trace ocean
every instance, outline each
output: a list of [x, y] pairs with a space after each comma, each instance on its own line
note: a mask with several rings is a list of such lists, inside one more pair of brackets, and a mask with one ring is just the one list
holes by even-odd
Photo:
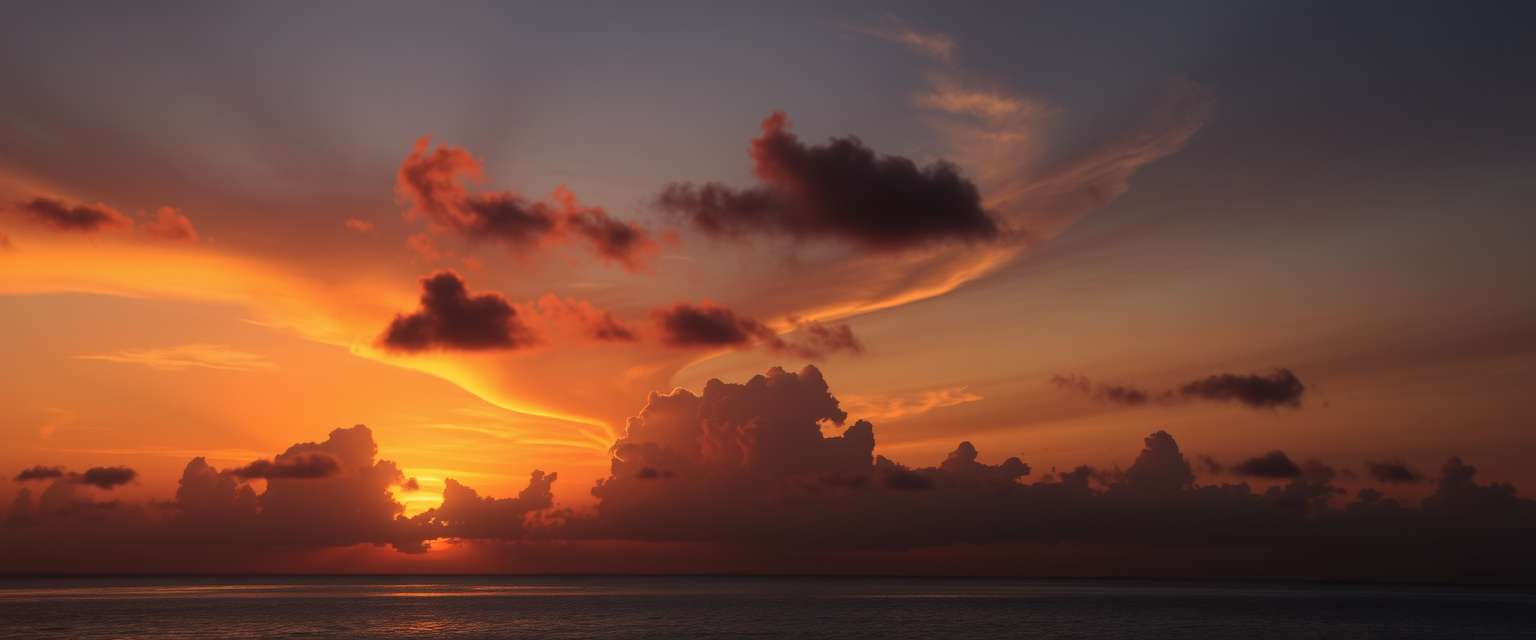
[[695, 638], [1471, 638], [1536, 637], [1536, 590], [1487, 588], [1354, 586], [1326, 584], [1064, 580], [736, 577], [395, 577], [0, 578], [0, 636], [20, 638]]

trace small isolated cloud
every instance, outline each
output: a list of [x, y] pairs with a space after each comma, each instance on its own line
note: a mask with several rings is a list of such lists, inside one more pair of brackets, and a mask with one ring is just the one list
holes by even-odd
[[1173, 390], [1152, 391], [1134, 386], [1096, 383], [1082, 375], [1054, 375], [1049, 382], [1061, 389], [1083, 394], [1105, 403], [1127, 406], [1140, 406], [1153, 403], [1166, 405], [1197, 401], [1236, 402], [1254, 409], [1284, 408], [1300, 408], [1306, 387], [1292, 371], [1282, 368], [1268, 374], [1240, 374], [1222, 373], [1185, 383]]
[[951, 37], [943, 33], [918, 31], [903, 21], [894, 17], [886, 17], [880, 24], [872, 26], [848, 26], [850, 31], [897, 43], [916, 53], [947, 63], [953, 61], [958, 47]]
[[49, 466], [38, 465], [22, 470], [14, 479], [15, 482], [24, 482], [62, 478], [65, 473], [63, 467], [53, 466]]
[[578, 327], [581, 333], [587, 338], [602, 342], [632, 342], [638, 338], [633, 329], [616, 319], [609, 311], [597, 309], [588, 300], [564, 299], [552, 294], [546, 294], [535, 303], [538, 318], [546, 324], [555, 324]]
[[1425, 479], [1422, 473], [1400, 461], [1390, 461], [1386, 462], [1369, 462], [1365, 465], [1370, 476], [1380, 482], [1390, 484], [1399, 484], [1416, 483]]
[[70, 482], [92, 486], [102, 489], [110, 489], [132, 482], [138, 475], [136, 471], [128, 467], [122, 466], [115, 466], [111, 467], [92, 467], [81, 473], [69, 475]]
[[672, 183], [654, 201], [659, 209], [686, 218], [700, 231], [713, 237], [740, 237], [753, 234], [785, 236], [797, 239], [834, 239], [877, 251], [896, 251], [942, 243], [986, 241], [998, 237], [1001, 231], [992, 213], [983, 208], [978, 188], [952, 164], [940, 162], [923, 167], [904, 157], [878, 154], [854, 137], [834, 138], [824, 145], [806, 145], [790, 132], [786, 114], [777, 111], [762, 121], [762, 134], [750, 144], [758, 186], [738, 189], [715, 183]]
[[260, 478], [265, 479], [281, 478], [286, 479], [315, 479], [329, 477], [341, 472], [340, 464], [334, 457], [320, 453], [302, 453], [289, 456], [280, 456], [272, 460], [256, 460], [245, 466], [232, 469], [225, 472], [246, 479]]
[[964, 86], [950, 78], [941, 76], [933, 78], [930, 88], [914, 97], [914, 102], [920, 107], [952, 115], [977, 118], [984, 121], [1002, 122], [1046, 114], [1048, 109], [1039, 103], [995, 89], [981, 89]]
[[0, 251], [6, 251], [14, 249], [14, 246], [8, 235], [0, 231]]
[[374, 223], [355, 217], [347, 217], [344, 222], [345, 229], [361, 234], [368, 234], [374, 231], [375, 227]]
[[1299, 477], [1303, 474], [1303, 469], [1289, 458], [1283, 451], [1275, 450], [1260, 456], [1247, 459], [1231, 467], [1231, 471], [1234, 475], [1276, 479], [1287, 479]]
[[199, 240], [199, 236], [190, 219], [175, 208], [169, 207], [161, 207], [156, 212], [154, 216], [146, 221], [140, 228], [141, 232], [149, 237], [165, 241], [195, 243]]
[[419, 310], [408, 314], [397, 314], [378, 341], [379, 345], [391, 351], [404, 352], [418, 352], [436, 349], [471, 350], [517, 349], [535, 344], [538, 340], [506, 298], [495, 292], [471, 294], [462, 278], [452, 271], [442, 271], [421, 280], [422, 290]]
[[136, 364], [163, 371], [182, 371], [194, 368], [200, 368], [230, 371], [269, 371], [277, 369], [277, 365], [267, 360], [261, 355], [237, 350], [228, 345], [216, 344], [194, 343], [161, 349], [126, 350], [105, 354], [78, 355], [77, 359], [94, 360], [128, 364]]
[[70, 205], [60, 200], [48, 198], [37, 198], [20, 205], [20, 209], [34, 222], [64, 232], [92, 233], [112, 229], [131, 229], [134, 223], [128, 216], [103, 203]]

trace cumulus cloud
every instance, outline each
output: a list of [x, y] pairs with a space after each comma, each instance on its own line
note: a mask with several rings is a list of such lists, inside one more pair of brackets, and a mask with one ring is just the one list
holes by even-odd
[[164, 241], [195, 243], [199, 240], [199, 236], [190, 219], [178, 210], [171, 207], [160, 207], [152, 218], [148, 219], [140, 228], [141, 232], [150, 237]]
[[[1339, 473], [1319, 461], [1297, 464], [1278, 451], [1235, 465], [1233, 472], [1281, 480], [1258, 493], [1246, 484], [1201, 484], [1173, 435], [1160, 431], [1146, 435], [1134, 460], [1123, 470], [1082, 466], [1029, 481], [1033, 469], [1019, 457], [990, 457], [963, 441], [934, 466], [909, 466], [875, 454], [875, 426], [844, 411], [819, 369], [809, 366], [795, 373], [776, 368], [740, 384], [712, 380], [699, 392], [652, 393], [612, 448], [609, 474], [594, 485], [592, 509], [562, 509], [552, 500], [553, 473], [533, 471], [525, 488], [508, 499], [488, 496], [452, 478], [445, 480], [442, 506], [407, 519], [390, 489], [411, 484], [393, 462], [377, 459], [377, 447], [365, 426], [334, 430], [323, 442], [299, 443], [271, 459], [269, 465], [299, 467], [319, 456], [335, 461], [337, 471], [316, 477], [268, 473], [261, 493], [235, 470], [219, 471], [200, 457], [187, 463], [174, 502], [137, 505], [76, 495], [79, 482], [59, 476], [39, 495], [24, 489], [0, 520], [0, 558], [8, 568], [101, 567], [171, 549], [194, 554], [204, 569], [229, 566], [271, 550], [319, 550], [369, 543], [418, 554], [442, 538], [527, 544], [499, 547], [520, 560], [556, 545], [646, 554], [645, 544], [678, 545], [686, 551], [731, 549], [733, 557], [809, 553], [824, 572], [869, 570], [857, 560], [881, 553], [883, 572], [903, 572], [915, 554], [985, 553], [1010, 572], [1029, 573], [1048, 566], [1088, 575], [1138, 575], [1525, 580], [1536, 565], [1526, 532], [1536, 525], [1536, 501], [1520, 498], [1512, 485], [1478, 482], [1476, 468], [1453, 456], [1442, 468], [1433, 493], [1413, 507], [1369, 488], [1350, 501], [1334, 482]], [[1041, 566], [1027, 550], [1035, 548], [1059, 563]], [[701, 560], [673, 570], [707, 570], [713, 565]]]
[[598, 309], [588, 301], [582, 300], [561, 298], [552, 294], [548, 294], [538, 299], [534, 306], [538, 320], [544, 323], [578, 327], [585, 337], [601, 342], [631, 342], [639, 339], [634, 329], [615, 318], [611, 312]]
[[739, 190], [716, 183], [675, 183], [666, 187], [655, 201], [660, 209], [688, 218], [703, 234], [719, 237], [738, 237], [750, 234], [780, 235], [798, 239], [835, 239], [877, 251], [895, 251], [941, 243], [987, 241], [1001, 234], [993, 215], [983, 208], [978, 188], [953, 165], [941, 162], [923, 168], [905, 157], [878, 154], [854, 137], [834, 138], [824, 145], [806, 145], [790, 132], [786, 114], [776, 111], [762, 122], [762, 134], [750, 144], [758, 186]]
[[280, 457], [273, 460], [256, 460], [244, 466], [228, 470], [227, 473], [246, 479], [260, 478], [265, 479], [281, 478], [286, 479], [312, 479], [323, 478], [341, 473], [341, 467], [334, 457], [322, 454], [301, 454], [288, 457]]
[[1232, 466], [1231, 471], [1234, 475], [1264, 478], [1286, 479], [1300, 477], [1303, 470], [1282, 451], [1276, 450], [1262, 455], [1244, 460]]
[[1424, 477], [1422, 473], [1400, 461], [1373, 461], [1366, 464], [1367, 470], [1370, 476], [1380, 482], [1391, 484], [1399, 484], [1414, 483], [1422, 481]]
[[48, 198], [36, 198], [19, 206], [34, 222], [60, 231], [69, 232], [90, 233], [112, 229], [131, 229], [134, 223], [128, 216], [103, 203], [70, 205], [64, 201]]
[[418, 352], [437, 349], [475, 350], [516, 349], [534, 344], [537, 340], [506, 298], [494, 292], [471, 294], [462, 279], [453, 271], [443, 271], [421, 280], [423, 291], [420, 300], [420, 309], [409, 314], [397, 314], [377, 342], [386, 349], [402, 352]]
[[417, 142], [397, 173], [396, 192], [411, 205], [407, 212], [407, 218], [425, 218], [437, 229], [450, 230], [472, 240], [498, 240], [519, 251], [573, 237], [583, 240], [599, 258], [631, 270], [643, 269], [660, 248], [649, 232], [635, 224], [614, 219], [602, 208], [582, 205], [571, 190], [563, 186], [556, 190], [551, 201], [531, 200], [513, 192], [470, 193], [463, 181], [483, 179], [481, 163], [464, 149], [447, 146], [430, 149], [430, 139], [425, 137]]
[[677, 348], [707, 348], [761, 346], [772, 351], [807, 359], [818, 359], [837, 352], [862, 354], [865, 348], [847, 325], [830, 325], [817, 322], [795, 322], [796, 329], [790, 336], [783, 336], [759, 321], [736, 313], [730, 309], [706, 302], [697, 305], [681, 301], [669, 307], [653, 310], [652, 316], [666, 345]]
[[1256, 409], [1284, 407], [1300, 408], [1306, 387], [1291, 370], [1282, 368], [1267, 374], [1217, 374], [1183, 384], [1172, 390], [1152, 391], [1134, 386], [1096, 383], [1081, 375], [1054, 375], [1049, 382], [1061, 389], [1088, 395], [1102, 402], [1127, 406], [1140, 406], [1150, 404], [1173, 404], [1195, 401], [1234, 402]]

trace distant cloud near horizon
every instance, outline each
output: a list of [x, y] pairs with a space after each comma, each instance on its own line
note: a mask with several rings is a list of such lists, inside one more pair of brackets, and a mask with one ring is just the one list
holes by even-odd
[[801, 240], [835, 239], [877, 252], [891, 252], [950, 242], [978, 242], [996, 239], [1002, 232], [992, 213], [984, 209], [978, 188], [953, 165], [941, 161], [922, 168], [905, 157], [877, 154], [855, 137], [832, 138], [826, 145], [806, 145], [790, 132], [788, 116], [778, 111], [761, 121], [762, 134], [751, 142], [751, 154], [759, 186], [737, 189], [717, 183], [672, 183], [655, 198], [658, 209], [687, 218], [697, 230], [712, 237], [735, 238], [756, 234], [785, 236]]
[[89, 233], [110, 229], [131, 229], [134, 225], [132, 219], [115, 209], [102, 203], [70, 205], [61, 200], [49, 198], [36, 198], [19, 205], [20, 210], [28, 213], [33, 221], [59, 231]]
[[1133, 386], [1096, 383], [1082, 375], [1055, 375], [1050, 378], [1050, 383], [1061, 389], [1087, 395], [1102, 402], [1127, 406], [1140, 406], [1150, 404], [1176, 404], [1194, 401], [1235, 402], [1255, 409], [1300, 408], [1307, 387], [1290, 369], [1281, 368], [1267, 374], [1217, 374], [1182, 384], [1173, 390], [1151, 391]]

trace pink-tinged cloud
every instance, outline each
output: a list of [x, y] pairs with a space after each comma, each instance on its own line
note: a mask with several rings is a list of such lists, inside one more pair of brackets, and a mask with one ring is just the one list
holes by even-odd
[[157, 209], [155, 215], [140, 226], [140, 232], [149, 237], [165, 241], [195, 243], [199, 240], [199, 236], [190, 219], [175, 208], [169, 207], [162, 207]]
[[470, 351], [481, 350], [516, 349], [536, 344], [538, 339], [505, 297], [493, 292], [471, 294], [462, 278], [452, 271], [442, 271], [421, 280], [422, 292], [419, 309], [409, 314], [398, 314], [379, 338], [378, 344], [387, 350], [406, 353], [445, 349]]
[[716, 183], [674, 183], [665, 188], [655, 201], [660, 209], [687, 218], [700, 232], [717, 237], [738, 237], [757, 234], [786, 236], [797, 239], [833, 239], [876, 251], [897, 251], [943, 243], [988, 241], [1000, 236], [1000, 228], [992, 213], [984, 208], [978, 188], [953, 165], [941, 161], [923, 168], [905, 157], [878, 154], [853, 137], [834, 138], [824, 145], [806, 145], [790, 132], [787, 115], [776, 111], [762, 122], [762, 134], [751, 142], [751, 155], [760, 185], [740, 190]]
[[129, 217], [113, 208], [102, 203], [70, 205], [60, 200], [48, 198], [37, 198], [18, 206], [20, 210], [26, 214], [32, 222], [63, 232], [90, 233], [107, 230], [128, 229], [133, 228], [133, 221]]
[[355, 217], [349, 217], [344, 220], [344, 227], [349, 230], [361, 234], [368, 234], [374, 231], [377, 226], [373, 223], [363, 219]]
[[430, 139], [425, 137], [419, 140], [398, 171], [396, 193], [411, 205], [406, 214], [408, 219], [423, 218], [436, 227], [453, 231], [470, 240], [499, 240], [520, 253], [544, 244], [555, 244], [572, 237], [580, 239], [605, 263], [615, 263], [630, 271], [643, 270], [660, 248], [646, 230], [634, 224], [613, 219], [604, 209], [580, 204], [573, 191], [563, 186], [556, 190], [551, 201], [535, 201], [509, 191], [471, 194], [463, 182], [483, 180], [482, 164], [466, 150], [445, 145], [429, 151]]

